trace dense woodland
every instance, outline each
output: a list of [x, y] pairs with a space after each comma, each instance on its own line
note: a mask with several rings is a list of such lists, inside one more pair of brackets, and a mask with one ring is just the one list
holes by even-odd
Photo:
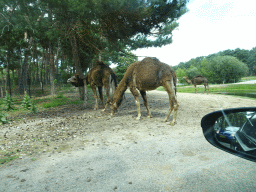
[[50, 85], [52, 94], [56, 93], [56, 84], [65, 82], [75, 72], [83, 77], [96, 60], [103, 60], [106, 64], [117, 63], [120, 67], [120, 75], [127, 64], [138, 59], [134, 55], [129, 52], [138, 48], [153, 47], [159, 47], [172, 43], [172, 31], [178, 27], [178, 19], [187, 12], [186, 4], [187, 0], [76, 0], [72, 1], [66, 0], [2, 0], [0, 4], [0, 98], [7, 92], [11, 95], [16, 94], [23, 95], [30, 85], [39, 87], [43, 90], [45, 85]]
[[210, 83], [233, 83], [239, 81], [242, 77], [247, 76], [256, 76], [256, 46], [250, 50], [247, 50], [238, 48], [234, 50], [230, 50], [230, 49], [218, 52], [218, 53], [211, 54], [207, 56], [203, 56], [191, 59], [187, 62], [182, 62], [177, 65], [173, 67], [177, 74], [177, 76], [181, 83], [183, 83], [186, 81], [181, 77], [187, 76], [191, 78], [197, 75], [201, 75], [206, 76]]
[[[83, 77], [96, 60], [101, 60], [108, 64], [114, 63], [119, 64], [115, 71], [120, 81], [129, 65], [139, 59], [130, 52], [139, 48], [158, 47], [172, 43], [172, 31], [178, 27], [178, 19], [188, 11], [186, 5], [189, 0], [77, 0], [73, 1], [65, 0], [1, 0], [0, 6], [0, 97], [4, 97], [6, 93], [13, 95], [23, 95], [30, 87], [37, 88], [43, 92], [45, 86], [50, 86], [51, 94], [56, 94], [56, 85], [64, 83], [75, 72]], [[224, 51], [204, 57], [199, 57], [173, 67], [182, 83], [182, 77], [186, 75], [191, 78], [195, 75], [202, 75], [207, 77], [211, 83], [219, 83], [236, 82], [243, 76], [256, 74], [256, 47], [251, 50], [245, 50], [237, 49]]]

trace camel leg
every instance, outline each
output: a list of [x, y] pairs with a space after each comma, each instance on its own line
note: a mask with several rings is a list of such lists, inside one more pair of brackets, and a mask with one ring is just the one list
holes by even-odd
[[133, 95], [135, 99], [135, 103], [137, 107], [138, 115], [139, 116], [135, 119], [140, 120], [141, 115], [140, 106], [139, 98], [139, 94], [135, 87], [133, 86], [134, 87], [130, 87], [130, 90]]
[[98, 89], [101, 101], [102, 101], [103, 108], [105, 108], [104, 100], [103, 95], [102, 87], [98, 87]]
[[207, 94], [209, 94], [209, 86], [207, 84]]
[[168, 119], [172, 111], [174, 110], [173, 121], [168, 124], [174, 125], [176, 121], [178, 108], [179, 107], [175, 93], [175, 89], [174, 86], [173, 81], [166, 81], [164, 85], [163, 86], [167, 92], [169, 96], [169, 100], [170, 104], [169, 110], [167, 116], [164, 120], [166, 122]]
[[109, 86], [105, 86], [106, 91], [107, 99], [105, 107], [102, 111], [104, 111], [108, 108], [107, 107], [109, 104], [111, 100], [110, 97], [110, 87]]
[[197, 89], [195, 84], [194, 87], [195, 85], [195, 93], [197, 93]]
[[148, 114], [147, 118], [148, 116], [148, 118], [152, 118], [151, 113], [148, 107], [148, 104], [146, 95], [146, 91], [140, 91], [141, 94], [144, 101], [144, 106], [146, 107]]
[[94, 94], [95, 101], [95, 105], [94, 110], [97, 110], [98, 108], [98, 99], [96, 91], [96, 89], [95, 85], [91, 85], [91, 88]]

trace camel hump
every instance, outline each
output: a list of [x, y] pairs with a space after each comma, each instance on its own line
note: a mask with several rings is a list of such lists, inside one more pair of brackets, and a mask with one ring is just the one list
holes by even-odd
[[94, 65], [96, 66], [97, 65], [104, 65], [106, 64], [102, 61], [99, 61], [97, 60]]
[[102, 61], [96, 61], [94, 64], [92, 69], [96, 70], [94, 69], [101, 69], [99, 70], [106, 68], [111, 68]]

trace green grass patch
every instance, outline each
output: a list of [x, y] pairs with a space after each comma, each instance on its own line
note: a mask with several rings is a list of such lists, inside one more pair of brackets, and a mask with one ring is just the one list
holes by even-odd
[[67, 104], [68, 98], [65, 97], [60, 95], [61, 96], [54, 97], [56, 98], [49, 99], [47, 100], [51, 100], [49, 102], [45, 103], [43, 103], [43, 107], [46, 108], [50, 108], [60, 106]]
[[229, 85], [221, 87], [210, 87], [210, 92], [221, 92], [238, 93], [256, 93], [256, 85], [252, 84], [238, 84], [234, 85]]
[[84, 101], [80, 100], [74, 100], [76, 101], [72, 101], [68, 103], [71, 104], [80, 105], [84, 103]]
[[[209, 93], [212, 94], [217, 94], [230, 95], [243, 98], [247, 98], [255, 100], [256, 98], [256, 85], [254, 84], [228, 84], [226, 85], [221, 85], [217, 86], [213, 85], [209, 85]], [[177, 92], [184, 93], [195, 93], [195, 88], [190, 86], [177, 86]], [[197, 88], [197, 93], [204, 93], [204, 87], [199, 88], [198, 86]], [[160, 87], [156, 90], [163, 91], [164, 91], [164, 87]]]
[[[243, 93], [256, 93], [256, 85], [254, 84], [236, 84], [232, 85], [225, 85], [219, 86], [209, 85], [209, 93], [227, 93], [225, 94], [232, 93], [238, 93], [236, 94]], [[195, 93], [195, 88], [190, 86], [178, 86], [177, 88], [177, 92], [186, 93]], [[197, 92], [199, 93], [203, 93], [205, 89], [204, 87], [199, 88], [198, 86], [197, 88]], [[163, 87], [162, 86], [157, 89], [157, 90], [161, 91], [165, 91]]]
[[6, 154], [6, 156], [2, 159], [0, 159], [0, 164], [4, 164], [19, 158], [19, 155], [14, 155]]
[[256, 80], [256, 76], [246, 76], [248, 77], [244, 77], [240, 80], [245, 81]]

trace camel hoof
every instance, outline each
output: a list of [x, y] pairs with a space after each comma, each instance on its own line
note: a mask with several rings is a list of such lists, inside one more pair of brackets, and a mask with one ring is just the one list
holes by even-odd
[[105, 110], [107, 109], [104, 109], [100, 111], [104, 112], [107, 111]]
[[137, 117], [136, 120], [140, 120], [140, 117]]
[[173, 121], [169, 123], [169, 125], [174, 126], [175, 124], [175, 122]]
[[153, 117], [150, 115], [146, 117], [151, 118]]
[[164, 119], [163, 122], [167, 122], [167, 119]]

